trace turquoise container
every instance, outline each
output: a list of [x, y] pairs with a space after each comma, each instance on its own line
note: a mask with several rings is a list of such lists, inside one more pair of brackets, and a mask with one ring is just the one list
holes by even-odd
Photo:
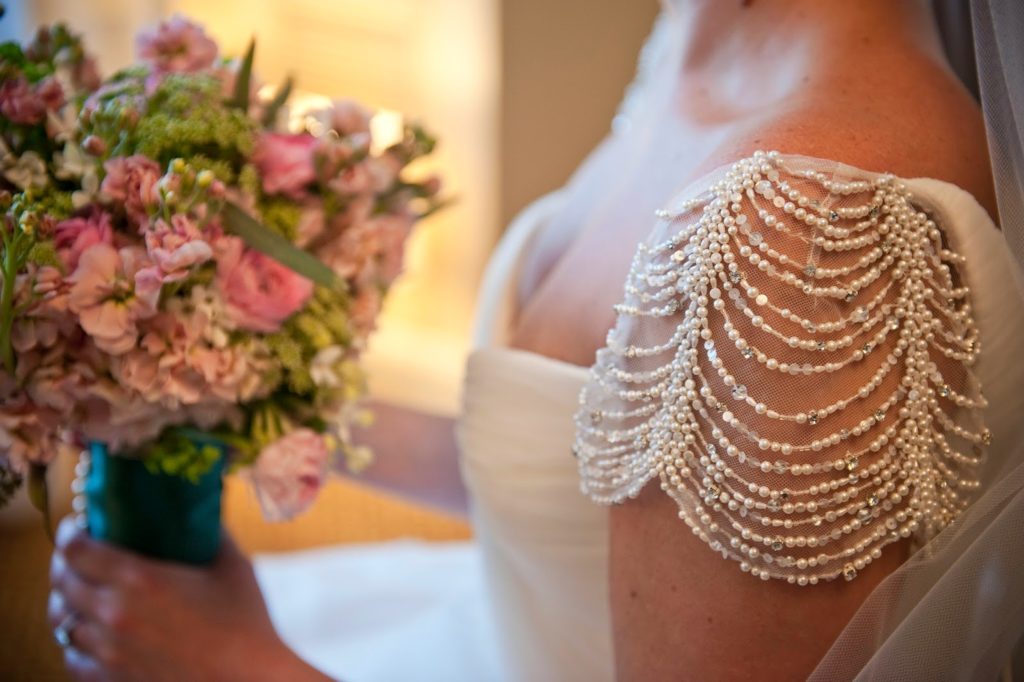
[[222, 452], [214, 466], [194, 483], [182, 477], [149, 471], [140, 459], [111, 455], [104, 443], [91, 442], [89, 446], [90, 456], [90, 469], [85, 481], [86, 513], [89, 532], [93, 537], [154, 558], [196, 565], [208, 564], [214, 560], [219, 549], [221, 534], [221, 505], [226, 454], [226, 447], [210, 442]]

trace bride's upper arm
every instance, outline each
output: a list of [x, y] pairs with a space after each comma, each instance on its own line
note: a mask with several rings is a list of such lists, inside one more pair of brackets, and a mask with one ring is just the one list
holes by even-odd
[[600, 353], [578, 417], [577, 451], [585, 491], [598, 502], [617, 503], [611, 510], [611, 596], [618, 671], [622, 679], [798, 679], [808, 674], [869, 592], [906, 557], [909, 537], [925, 538], [955, 517], [970, 496], [972, 464], [986, 437], [982, 426], [953, 421], [983, 403], [969, 371], [977, 348], [970, 307], [941, 231], [896, 178], [861, 174], [833, 163], [761, 156], [738, 163], [701, 193], [669, 206], [633, 263], [618, 321]]

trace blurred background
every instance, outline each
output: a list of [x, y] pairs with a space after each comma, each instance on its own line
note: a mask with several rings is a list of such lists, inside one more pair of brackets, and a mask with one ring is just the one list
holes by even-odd
[[[383, 112], [378, 123], [385, 126], [398, 112], [426, 124], [442, 141], [428, 170], [440, 173], [457, 204], [420, 225], [408, 252], [405, 274], [393, 290], [367, 357], [373, 398], [438, 414], [456, 414], [477, 284], [490, 252], [508, 221], [532, 200], [562, 184], [589, 151], [607, 132], [617, 105], [634, 72], [637, 53], [657, 14], [656, 0], [122, 0], [18, 0], [5, 2], [7, 14], [0, 22], [0, 41], [27, 39], [37, 25], [65, 21], [83, 35], [105, 74], [134, 60], [134, 34], [177, 12], [203, 23], [226, 54], [239, 54], [253, 36], [257, 37], [256, 69], [262, 82], [274, 86], [291, 74], [303, 102], [323, 97], [353, 97]], [[406, 537], [435, 541], [465, 540], [472, 534], [464, 522], [403, 503], [344, 480], [333, 480], [312, 510], [291, 524], [266, 524], [244, 482], [228, 481], [225, 521], [245, 550], [277, 553], [339, 543], [363, 543]], [[23, 500], [0, 514], [0, 679], [60, 679], [59, 657], [45, 622], [46, 575], [50, 546], [36, 517]], [[68, 508], [68, 472], [55, 470], [51, 483], [57, 514]]]

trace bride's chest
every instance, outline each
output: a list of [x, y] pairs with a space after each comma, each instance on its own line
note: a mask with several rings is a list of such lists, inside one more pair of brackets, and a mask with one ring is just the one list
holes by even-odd
[[639, 150], [627, 147], [605, 150], [589, 160], [565, 191], [560, 207], [540, 225], [521, 256], [517, 286], [517, 311], [511, 332], [511, 346], [582, 366], [590, 366], [616, 316], [612, 307], [623, 299], [624, 285], [638, 244], [648, 239], [657, 221], [655, 212], [667, 205], [710, 154], [706, 141], [695, 141], [684, 136]]

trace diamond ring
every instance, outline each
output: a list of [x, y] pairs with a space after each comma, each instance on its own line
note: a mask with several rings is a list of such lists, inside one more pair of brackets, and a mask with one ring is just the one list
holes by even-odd
[[54, 636], [58, 644], [63, 648], [68, 648], [72, 646], [71, 636], [72, 630], [79, 624], [80, 619], [77, 614], [72, 612], [65, 617], [54, 630]]

